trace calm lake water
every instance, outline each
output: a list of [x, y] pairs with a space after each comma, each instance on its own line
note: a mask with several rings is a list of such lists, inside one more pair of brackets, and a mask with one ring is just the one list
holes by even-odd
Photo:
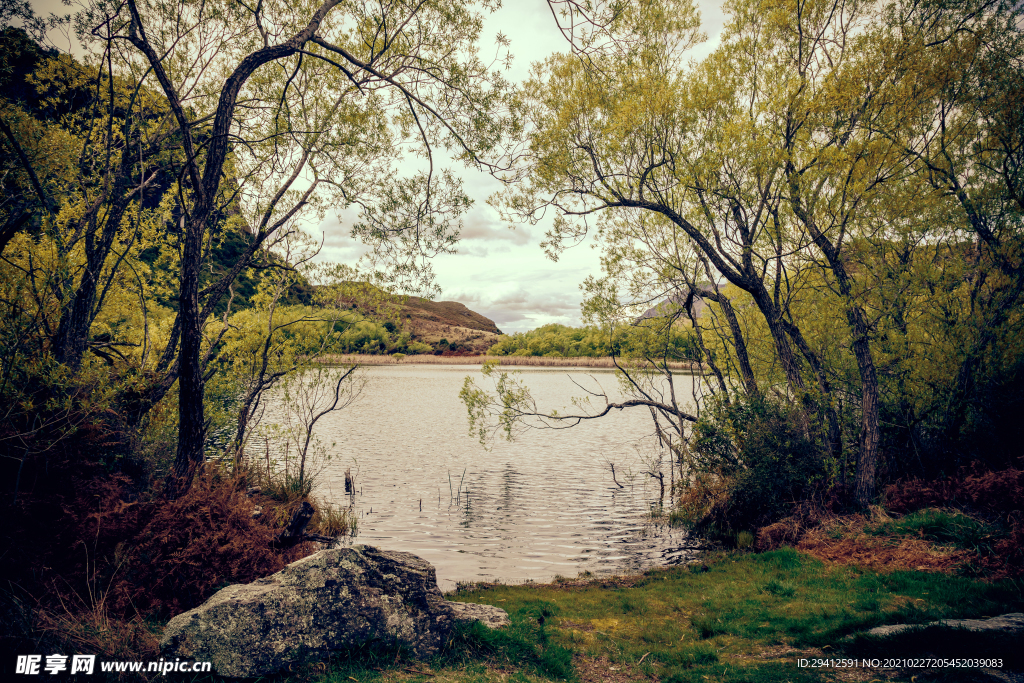
[[[585, 570], [598, 574], [635, 573], [651, 566], [683, 562], [695, 555], [685, 531], [651, 521], [650, 510], [660, 496], [658, 482], [641, 473], [644, 459], [655, 453], [650, 413], [643, 409], [626, 410], [565, 430], [530, 430], [513, 443], [499, 442], [489, 452], [469, 433], [465, 407], [457, 397], [465, 376], [473, 375], [481, 387], [490, 385], [480, 377], [480, 366], [401, 365], [366, 368], [369, 381], [358, 402], [319, 421], [317, 431], [322, 441], [335, 443], [332, 460], [320, 480], [319, 495], [342, 505], [352, 504], [359, 526], [354, 542], [416, 553], [434, 564], [442, 591], [452, 589], [458, 581], [548, 581], [556, 575], [574, 576]], [[592, 389], [595, 381], [618, 397], [615, 373], [601, 370], [522, 368], [522, 376], [543, 409], [561, 409], [583, 391], [573, 385], [570, 377]], [[345, 495], [344, 469], [356, 474], [356, 496]], [[621, 488], [613, 484], [608, 462], [614, 462]], [[676, 387], [688, 389], [690, 380], [684, 376]]]

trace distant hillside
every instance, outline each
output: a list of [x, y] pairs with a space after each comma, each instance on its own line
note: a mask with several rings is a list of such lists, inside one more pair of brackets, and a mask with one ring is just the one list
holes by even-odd
[[[482, 354], [496, 342], [501, 332], [493, 321], [471, 310], [462, 303], [451, 301], [433, 301], [417, 297], [390, 297], [372, 284], [351, 282], [344, 285], [335, 302], [338, 307], [354, 309], [371, 320], [392, 320], [398, 327], [392, 334], [409, 333], [413, 341], [428, 345], [438, 352], [458, 355], [463, 354]], [[390, 307], [398, 303], [397, 310]]]
[[418, 321], [429, 321], [450, 326], [455, 326], [497, 334], [502, 334], [493, 321], [471, 310], [462, 303], [450, 301], [432, 301], [417, 297], [409, 297], [403, 312], [411, 314], [412, 318]]
[[[685, 312], [685, 305], [687, 297], [681, 294], [671, 296], [653, 307], [648, 309], [638, 318], [637, 322], [650, 318], [671, 316], [683, 309], [682, 319], [687, 320]], [[695, 318], [701, 318], [708, 306], [700, 294], [714, 292], [714, 288], [710, 282], [703, 282], [696, 285], [696, 291], [692, 293], [694, 297], [693, 306], [693, 313]]]
[[414, 340], [428, 344], [443, 352], [445, 345], [440, 342], [447, 339], [447, 347], [453, 351], [477, 354], [485, 353], [489, 347], [495, 343], [501, 333], [493, 321], [471, 310], [462, 303], [449, 301], [432, 301], [416, 297], [409, 297], [401, 313]]

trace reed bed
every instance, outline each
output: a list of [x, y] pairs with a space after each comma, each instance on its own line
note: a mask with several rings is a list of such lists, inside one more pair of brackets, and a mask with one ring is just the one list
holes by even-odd
[[[482, 364], [486, 362], [495, 362], [501, 366], [568, 367], [615, 368], [612, 357], [547, 357], [525, 356], [493, 356], [487, 355], [465, 356], [408, 355], [401, 358], [387, 355], [352, 354], [324, 356], [322, 361], [331, 364], [388, 365], [407, 364], [430, 364], [453, 365]], [[700, 364], [689, 362], [670, 362], [669, 367], [674, 370], [682, 370], [696, 372], [700, 370]], [[620, 364], [626, 362], [620, 359]]]

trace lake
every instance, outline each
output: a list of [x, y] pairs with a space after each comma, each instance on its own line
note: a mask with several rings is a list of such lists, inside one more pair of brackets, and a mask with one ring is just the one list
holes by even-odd
[[[468, 432], [467, 411], [458, 396], [464, 377], [472, 374], [482, 388], [491, 384], [480, 376], [480, 366], [401, 365], [366, 367], [368, 383], [360, 399], [346, 409], [321, 418], [316, 431], [324, 443], [334, 443], [332, 460], [319, 479], [318, 496], [338, 504], [351, 506], [359, 524], [354, 542], [415, 553], [434, 564], [442, 591], [467, 581], [546, 582], [558, 575], [636, 573], [652, 566], [679, 563], [696, 555], [686, 532], [652, 520], [651, 510], [659, 498], [659, 482], [644, 474], [644, 459], [657, 456], [650, 413], [635, 407], [565, 430], [531, 429], [512, 443], [500, 441], [489, 452]], [[597, 383], [618, 398], [617, 379], [612, 371], [594, 369], [519, 368], [541, 409], [562, 409], [582, 392], [569, 377], [593, 389]], [[344, 472], [349, 467], [356, 476], [356, 496], [345, 495]], [[681, 376], [676, 386], [689, 392], [690, 377]], [[614, 463], [621, 488], [612, 481], [609, 463]]]

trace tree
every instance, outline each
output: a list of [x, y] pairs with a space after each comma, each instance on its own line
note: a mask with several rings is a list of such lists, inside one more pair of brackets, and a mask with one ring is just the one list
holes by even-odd
[[276, 242], [284, 244], [284, 250], [280, 257], [282, 268], [264, 273], [248, 308], [231, 315], [230, 306], [223, 313], [223, 336], [217, 362], [227, 366], [222, 372], [228, 381], [237, 385], [239, 395], [233, 439], [227, 448], [234, 472], [244, 465], [245, 450], [254, 428], [258, 426], [265, 411], [267, 394], [302, 368], [318, 364], [324, 354], [332, 351], [334, 323], [344, 314], [332, 308], [282, 305], [282, 297], [302, 276], [300, 271], [319, 250], [309, 249], [301, 234], [286, 233], [277, 237]]
[[[867, 244], [901, 242], [906, 220], [891, 205], [896, 200], [930, 213], [936, 195], [920, 183], [913, 147], [896, 141], [931, 98], [920, 86], [931, 66], [970, 44], [1012, 26], [1020, 10], [996, 3], [963, 3], [941, 8], [895, 3], [800, 0], [782, 5], [752, 1], [734, 5], [719, 48], [701, 63], [688, 67], [683, 54], [700, 37], [692, 5], [662, 2], [585, 4], [590, 14], [571, 14], [588, 26], [572, 55], [555, 55], [540, 67], [526, 90], [531, 94], [530, 152], [520, 172], [526, 183], [511, 187], [498, 201], [510, 220], [537, 221], [550, 207], [558, 213], [546, 243], [552, 255], [583, 237], [593, 216], [605, 245], [605, 280], [591, 282], [594, 291], [627, 289], [633, 305], [694, 288], [698, 271], [713, 284], [724, 280], [746, 296], [760, 315], [786, 383], [781, 387], [763, 369], [757, 378], [738, 326], [729, 323], [732, 350], [747, 395], [769, 391], [801, 404], [804, 436], [823, 433], [824, 453], [842, 460], [844, 447], [835, 384], [836, 372], [821, 361], [828, 349], [811, 345], [794, 305], [817, 288], [831, 289], [847, 323], [846, 347], [856, 360], [860, 431], [854, 487], [857, 501], [864, 506], [873, 499], [880, 450], [879, 383], [872, 345], [876, 323], [889, 312], [869, 313], [870, 274], [851, 270], [858, 251]], [[719, 311], [727, 321], [733, 306], [720, 288], [715, 290]]]
[[1005, 340], [1019, 333], [1017, 312], [1024, 285], [1021, 268], [1024, 256], [1024, 115], [1021, 110], [1024, 44], [1019, 3], [963, 2], [947, 13], [930, 8], [909, 8], [906, 15], [921, 29], [922, 44], [913, 108], [909, 109], [903, 126], [880, 121], [878, 132], [906, 151], [913, 161], [916, 172], [939, 199], [938, 205], [949, 216], [941, 239], [949, 254], [940, 263], [943, 276], [936, 284], [954, 297], [942, 304], [941, 334], [952, 343], [957, 361], [954, 380], [941, 401], [944, 439], [958, 441], [971, 412], [989, 412], [984, 391], [1015, 362], [1005, 356]]
[[[500, 169], [503, 139], [516, 128], [512, 90], [496, 70], [480, 61], [475, 47], [482, 20], [475, 7], [445, 0], [418, 3], [386, 2], [375, 6], [331, 0], [317, 4], [157, 3], [129, 1], [125, 3], [96, 2], [77, 19], [78, 34], [100, 48], [111, 70], [143, 87], [158, 87], [166, 102], [182, 157], [176, 165], [174, 220], [180, 232], [180, 296], [171, 336], [157, 366], [164, 373], [145, 399], [153, 404], [177, 381], [179, 388], [179, 438], [174, 470], [183, 491], [203, 456], [204, 431], [203, 390], [209, 352], [204, 356], [203, 327], [231, 284], [271, 235], [304, 217], [321, 218], [330, 205], [360, 207], [362, 219], [353, 232], [374, 245], [383, 265], [403, 284], [430, 279], [426, 257], [452, 248], [460, 226], [455, 217], [469, 204], [455, 177], [434, 167], [434, 148], [440, 144], [478, 168]], [[232, 211], [239, 214], [253, 236], [246, 250], [228, 272], [205, 288], [199, 286], [210, 230]], [[409, 142], [426, 158], [426, 168], [410, 176], [391, 171]]]
[[11, 98], [5, 101], [1, 123], [13, 177], [8, 185], [19, 207], [7, 214], [0, 246], [5, 248], [17, 232], [28, 230], [41, 232], [52, 246], [55, 263], [46, 285], [35, 292], [40, 300], [54, 299], [58, 312], [47, 331], [55, 359], [76, 372], [91, 345], [90, 329], [119, 270], [167, 187], [159, 166], [168, 163], [169, 132], [160, 119], [167, 114], [158, 96], [128, 80], [113, 75], [108, 45], [95, 66], [83, 66], [71, 57], [39, 46], [22, 30], [7, 27], [2, 34], [8, 51], [5, 72]]

